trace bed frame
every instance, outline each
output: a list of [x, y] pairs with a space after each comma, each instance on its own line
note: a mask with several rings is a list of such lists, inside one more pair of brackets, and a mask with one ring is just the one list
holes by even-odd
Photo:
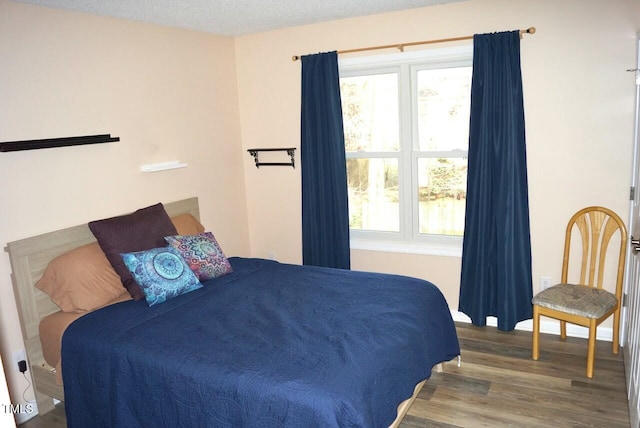
[[[5, 249], [9, 254], [12, 271], [11, 275], [23, 338], [32, 373], [35, 396], [39, 414], [45, 414], [54, 408], [54, 399], [64, 401], [64, 388], [56, 383], [55, 369], [45, 362], [39, 336], [39, 323], [45, 317], [60, 310], [58, 306], [52, 302], [48, 295], [36, 288], [35, 285], [42, 276], [50, 261], [56, 257], [78, 247], [97, 241], [86, 223], [68, 228], [8, 243]], [[200, 220], [198, 199], [195, 197], [164, 204], [165, 209], [170, 217], [188, 213]], [[421, 381], [415, 388], [413, 396], [398, 405], [398, 416], [390, 427], [397, 427], [422, 388], [426, 381]], [[441, 364], [434, 369], [441, 370]]]

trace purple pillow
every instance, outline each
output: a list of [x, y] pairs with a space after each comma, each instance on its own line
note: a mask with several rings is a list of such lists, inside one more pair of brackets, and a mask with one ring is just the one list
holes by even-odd
[[120, 277], [122, 283], [134, 300], [140, 300], [145, 299], [145, 294], [135, 281], [119, 254], [141, 251], [166, 246], [164, 236], [175, 235], [177, 231], [161, 203], [147, 207], [140, 209], [130, 214], [90, 222], [88, 225], [113, 268]]
[[232, 272], [232, 267], [224, 254], [214, 236], [211, 232], [206, 232], [195, 235], [181, 236], [168, 236], [164, 239], [178, 251], [194, 273], [196, 274], [200, 281], [203, 281], [221, 276], [226, 274]]

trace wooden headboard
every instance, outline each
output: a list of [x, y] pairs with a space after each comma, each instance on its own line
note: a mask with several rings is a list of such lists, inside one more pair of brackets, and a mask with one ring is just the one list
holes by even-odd
[[[84, 224], [8, 243], [5, 249], [9, 254], [12, 271], [11, 275], [22, 332], [28, 359], [31, 367], [39, 413], [43, 414], [54, 408], [52, 397], [63, 401], [64, 397], [61, 385], [55, 384], [55, 376], [44, 360], [39, 335], [39, 324], [42, 318], [60, 310], [58, 306], [50, 300], [49, 296], [35, 287], [49, 263], [54, 258], [80, 246], [96, 241], [87, 224]], [[165, 209], [170, 217], [188, 213], [200, 221], [198, 198], [191, 198], [164, 204]]]

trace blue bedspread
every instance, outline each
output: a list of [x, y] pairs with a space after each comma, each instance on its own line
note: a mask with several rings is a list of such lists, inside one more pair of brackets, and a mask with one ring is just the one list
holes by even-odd
[[431, 366], [459, 355], [459, 345], [449, 309], [440, 291], [429, 282], [407, 277], [282, 264], [260, 259], [230, 258], [234, 273], [205, 282], [203, 288], [149, 308], [144, 301], [127, 301], [85, 315], [68, 327], [63, 337], [62, 358], [67, 423], [69, 428], [104, 427], [386, 427], [395, 419], [398, 403], [412, 395], [415, 384], [431, 375]]

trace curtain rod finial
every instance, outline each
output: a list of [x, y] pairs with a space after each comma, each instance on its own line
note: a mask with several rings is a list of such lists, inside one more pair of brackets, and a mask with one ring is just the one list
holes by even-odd
[[292, 61], [296, 61], [300, 59], [300, 56], [296, 55], [293, 55], [292, 57]]
[[536, 30], [536, 28], [534, 27], [530, 27], [524, 30], [520, 30], [519, 33], [520, 39], [522, 39], [524, 34], [535, 34]]

